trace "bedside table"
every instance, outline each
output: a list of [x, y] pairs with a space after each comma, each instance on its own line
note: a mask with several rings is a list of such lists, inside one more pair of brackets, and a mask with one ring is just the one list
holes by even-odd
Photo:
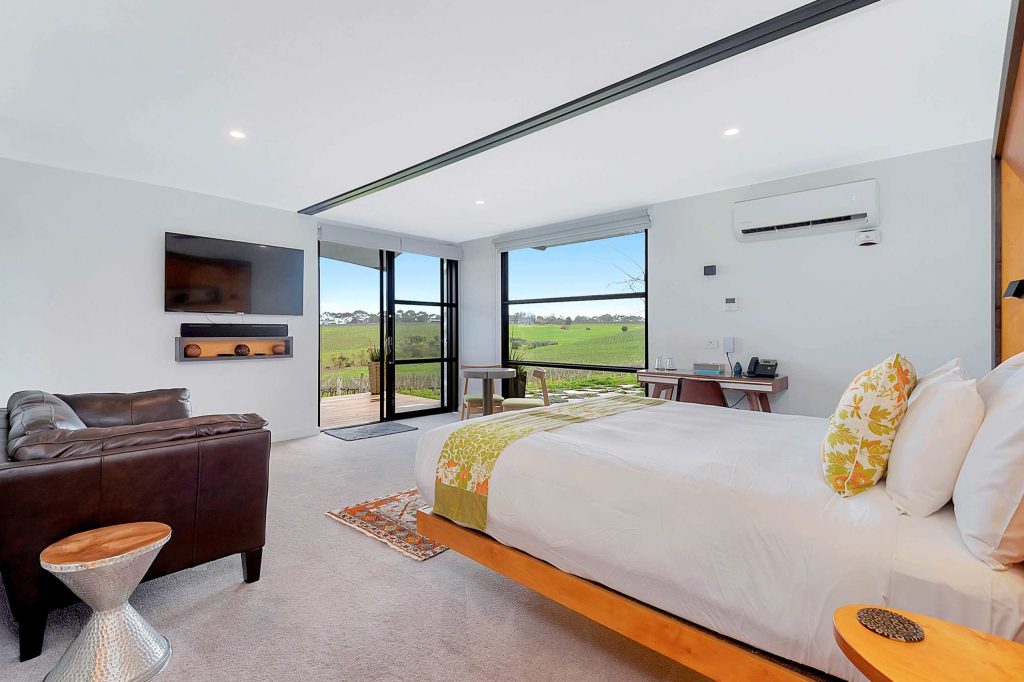
[[925, 631], [924, 641], [908, 643], [889, 639], [866, 628], [856, 618], [857, 610], [871, 605], [846, 605], [836, 610], [833, 619], [835, 640], [845, 655], [872, 682], [937, 681], [975, 682], [1017, 680], [1024, 680], [1024, 645], [976, 630], [934, 618], [896, 609], [885, 608], [913, 620]]

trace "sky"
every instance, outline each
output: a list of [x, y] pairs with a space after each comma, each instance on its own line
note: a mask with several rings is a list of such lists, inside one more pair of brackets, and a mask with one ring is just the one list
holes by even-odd
[[[642, 276], [645, 259], [645, 236], [637, 234], [547, 248], [543, 251], [536, 249], [519, 249], [509, 253], [510, 295], [511, 300], [555, 297], [628, 293], [630, 288], [627, 282], [630, 276]], [[376, 269], [325, 258], [320, 258], [321, 312], [350, 312], [359, 309], [375, 313], [379, 308], [379, 275]], [[405, 253], [396, 258], [396, 299], [439, 300], [440, 279], [438, 258]], [[535, 314], [563, 316], [613, 314], [643, 315], [644, 309], [643, 298], [578, 303], [530, 304], [512, 307], [512, 312], [531, 312]]]

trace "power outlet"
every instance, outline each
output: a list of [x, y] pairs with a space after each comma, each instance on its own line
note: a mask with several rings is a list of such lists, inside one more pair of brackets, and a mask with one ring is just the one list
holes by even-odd
[[705, 344], [705, 350], [715, 350], [719, 349], [719, 339], [715, 338], [706, 339]]

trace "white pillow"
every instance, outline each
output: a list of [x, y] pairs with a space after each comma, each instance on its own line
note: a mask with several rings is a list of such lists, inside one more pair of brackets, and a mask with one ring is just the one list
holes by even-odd
[[950, 374], [968, 381], [970, 378], [962, 367], [959, 358], [955, 358], [919, 378], [911, 395], [911, 400], [913, 399], [913, 395], [918, 392], [918, 389], [940, 380], [949, 378]]
[[1000, 377], [998, 385], [992, 384], [986, 401], [986, 414], [961, 469], [953, 494], [955, 516], [963, 540], [972, 553], [993, 568], [1001, 569], [1008, 565], [1024, 561], [1024, 372], [1017, 371]]
[[899, 510], [912, 516], [923, 517], [938, 511], [950, 501], [962, 465], [985, 415], [985, 406], [977, 390], [975, 381], [967, 378], [957, 359], [920, 379], [909, 399], [907, 412], [896, 434], [890, 455], [886, 489]]
[[978, 391], [985, 403], [988, 404], [990, 397], [998, 391], [1012, 376], [1024, 366], [1024, 351], [1006, 360], [978, 381]]

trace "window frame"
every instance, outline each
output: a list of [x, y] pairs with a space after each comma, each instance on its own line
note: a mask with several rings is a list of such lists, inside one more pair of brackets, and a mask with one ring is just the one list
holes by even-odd
[[[628, 293], [524, 299], [509, 299], [509, 270], [508, 251], [502, 251], [500, 255], [500, 297], [501, 319], [501, 362], [503, 367], [537, 367], [588, 370], [634, 374], [646, 368], [649, 363], [649, 311], [648, 284], [650, 279], [649, 266], [649, 239], [648, 228], [641, 231], [620, 235], [644, 233], [644, 293]], [[532, 361], [511, 361], [509, 357], [510, 347], [509, 324], [509, 307], [513, 305], [576, 302], [602, 300], [641, 299], [644, 301], [644, 355], [642, 368], [612, 365], [597, 365], [578, 363]], [[616, 237], [599, 237], [595, 241]]]

